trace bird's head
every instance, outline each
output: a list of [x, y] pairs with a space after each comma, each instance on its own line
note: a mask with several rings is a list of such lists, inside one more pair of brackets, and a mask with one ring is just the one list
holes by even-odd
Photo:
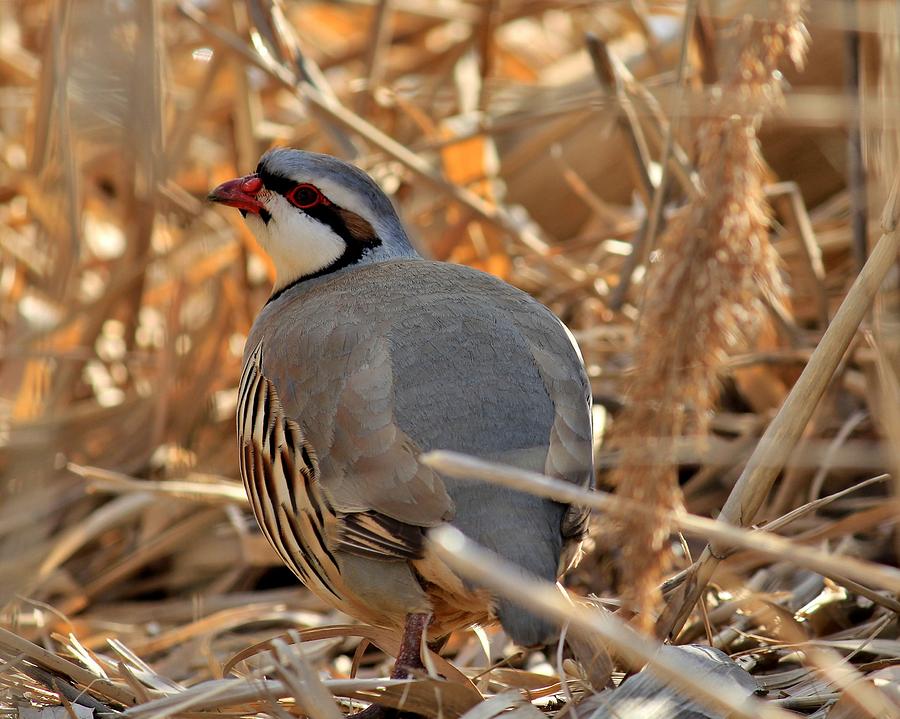
[[276, 271], [275, 292], [299, 281], [321, 276], [353, 265], [366, 264], [392, 258], [417, 256], [389, 199], [371, 177], [357, 167], [328, 155], [280, 147], [263, 154], [255, 173], [220, 184], [208, 196], [209, 200], [239, 209], [251, 231], [273, 261]]

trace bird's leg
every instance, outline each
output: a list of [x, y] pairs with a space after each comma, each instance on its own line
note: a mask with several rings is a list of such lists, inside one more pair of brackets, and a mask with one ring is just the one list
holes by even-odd
[[444, 636], [437, 639], [431, 640], [426, 643], [429, 650], [433, 653], [439, 655], [448, 642], [450, 635], [448, 634]]
[[391, 673], [391, 679], [402, 679], [410, 677], [409, 669], [416, 669], [421, 670], [425, 668], [421, 658], [421, 646], [423, 634], [431, 618], [430, 614], [424, 613], [412, 613], [407, 615], [399, 650], [394, 667]]
[[[407, 615], [399, 649], [390, 679], [405, 679], [410, 677], [410, 670], [421, 670], [425, 668], [420, 653], [423, 634], [431, 618], [431, 614], [423, 613], [412, 613]], [[364, 710], [353, 715], [353, 719], [400, 719], [416, 717], [417, 715], [393, 709], [389, 709], [376, 704], [372, 704]]]

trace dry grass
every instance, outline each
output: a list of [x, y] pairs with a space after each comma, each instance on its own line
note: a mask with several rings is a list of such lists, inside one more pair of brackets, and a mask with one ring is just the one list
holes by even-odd
[[[786, 57], [801, 67], [807, 46], [799, 2], [770, 2], [770, 21], [753, 23], [742, 17], [726, 30], [741, 46], [722, 74], [721, 86], [727, 98], [739, 97], [747, 108], [755, 106], [759, 112], [726, 117], [720, 102], [712, 105], [711, 119], [701, 121], [696, 128], [697, 168], [701, 190], [669, 222], [659, 241], [660, 260], [650, 267], [635, 344], [635, 377], [626, 394], [626, 405], [616, 423], [611, 445], [625, 439], [620, 463], [611, 479], [621, 496], [664, 511], [681, 508], [682, 502], [674, 458], [653, 452], [653, 462], [648, 464], [646, 449], [633, 440], [643, 437], [651, 425], [662, 438], [705, 437], [720, 391], [719, 378], [729, 356], [756, 343], [762, 327], [772, 324], [765, 304], [774, 304], [784, 312], [785, 288], [779, 273], [778, 258], [769, 237], [770, 214], [765, 195], [766, 170], [757, 135], [762, 116], [781, 100], [781, 84], [775, 73]], [[647, 630], [653, 623], [652, 612], [663, 599], [657, 588], [671, 560], [668, 542], [672, 527], [665, 521], [650, 521], [639, 515], [623, 520], [622, 574], [624, 594], [640, 608], [640, 624]], [[665, 173], [655, 189], [655, 201], [667, 192]]]
[[[722, 715], [866, 717], [896, 716], [900, 579], [896, 525], [900, 407], [896, 192], [900, 81], [894, 4], [815, 1], [806, 18], [811, 40], [805, 70], [790, 69], [802, 45], [795, 2], [699, 2], [686, 44], [683, 2], [350, 2], [23, 0], [0, 4], [0, 334], [0, 713], [61, 705], [66, 716], [115, 711], [142, 718], [305, 714], [326, 719], [370, 700], [436, 717], [486, 717], [602, 716], [610, 680], [651, 660], [662, 683]], [[202, 201], [211, 186], [249, 170], [272, 143], [332, 152], [366, 166], [391, 192], [423, 253], [491, 270], [552, 306], [578, 337], [591, 376], [600, 435], [611, 426], [618, 444], [597, 444], [601, 484], [617, 472], [622, 496], [583, 496], [540, 479], [435, 454], [443, 470], [506, 482], [593, 507], [597, 517], [587, 557], [569, 579], [570, 593], [528, 584], [450, 533], [434, 536], [434, 547], [462, 572], [529, 600], [535, 610], [567, 618], [572, 655], [517, 652], [496, 629], [456, 634], [424, 675], [409, 683], [384, 680], [398, 638], [378, 628], [351, 624], [298, 587], [257, 532], [236, 477], [233, 414], [242, 340], [270, 288], [271, 267], [238, 218]], [[666, 606], [657, 630], [678, 629], [676, 642], [712, 644], [739, 662], [769, 694], [753, 699], [725, 687], [720, 693], [634, 628], [655, 617], [646, 600], [659, 582]], [[859, 88], [841, 81], [845, 56], [858, 59]], [[859, 54], [845, 53], [846, 29], [860, 29]], [[779, 110], [774, 68], [784, 71], [786, 95]], [[622, 538], [609, 530], [625, 517], [632, 530]]]

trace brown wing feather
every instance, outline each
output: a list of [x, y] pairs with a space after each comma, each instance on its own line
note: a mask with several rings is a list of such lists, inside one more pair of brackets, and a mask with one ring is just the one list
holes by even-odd
[[[327, 491], [335, 506], [347, 512], [372, 510], [402, 522], [419, 526], [435, 526], [453, 517], [453, 504], [439, 475], [417, 460], [421, 449], [399, 426], [395, 416], [395, 390], [390, 344], [380, 332], [374, 331], [361, 336], [354, 334], [349, 338], [355, 343], [346, 361], [340, 364], [343, 374], [335, 386], [340, 388], [335, 402], [333, 418], [334, 426], [327, 453]], [[326, 339], [342, 344], [346, 341], [344, 328], [333, 328]]]
[[318, 467], [314, 452], [307, 442], [299, 425], [285, 416], [275, 388], [261, 372], [262, 343], [249, 358], [244, 368], [239, 389], [237, 416], [241, 474], [253, 511], [264, 534], [288, 567], [313, 591], [332, 601], [340, 597], [343, 589], [338, 566], [327, 539], [336, 529], [337, 518], [318, 487]]
[[340, 544], [341, 548], [350, 553], [375, 559], [393, 559], [414, 560], [421, 559], [424, 555], [424, 544], [425, 536], [423, 528], [405, 523], [376, 512], [348, 514], [344, 516]]
[[[592, 403], [590, 389], [583, 374], [571, 372], [559, 359], [557, 351], [547, 351], [539, 346], [540, 337], [532, 337], [531, 342], [533, 354], [546, 388], [554, 404], [555, 413], [544, 470], [545, 474], [577, 481], [585, 488], [593, 487], [592, 434], [590, 408]], [[586, 535], [591, 510], [578, 505], [570, 505], [565, 514], [560, 528], [564, 539], [564, 549], [559, 568], [560, 572], [566, 571], [580, 554], [580, 544]], [[574, 339], [565, 327], [560, 323], [580, 359], [580, 352]]]
[[285, 414], [275, 386], [262, 373], [262, 343], [258, 344], [245, 365], [239, 389], [238, 428], [241, 473], [255, 516], [267, 539], [289, 568], [311, 589], [333, 602], [344, 592], [334, 550], [382, 560], [415, 559], [422, 556], [424, 539], [421, 529], [373, 512], [343, 513], [335, 510], [320, 488], [318, 457], [299, 424]]

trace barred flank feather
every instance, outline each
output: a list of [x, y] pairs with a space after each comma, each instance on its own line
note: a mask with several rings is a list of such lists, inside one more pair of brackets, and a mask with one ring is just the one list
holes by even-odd
[[341, 601], [341, 584], [337, 563], [326, 541], [327, 527], [338, 521], [318, 487], [318, 467], [314, 453], [307, 443], [299, 426], [285, 417], [275, 389], [261, 372], [262, 348], [261, 343], [249, 358], [244, 368], [239, 389], [237, 416], [240, 453], [240, 470], [253, 511], [265, 536], [286, 564], [310, 590], [332, 603]]
[[359, 605], [360, 598], [352, 594], [341, 577], [335, 551], [382, 561], [415, 560], [424, 556], [424, 533], [421, 527], [406, 524], [374, 511], [344, 513], [335, 509], [322, 491], [318, 460], [300, 425], [294, 419], [286, 417], [275, 386], [262, 372], [263, 346], [261, 342], [249, 357], [244, 367], [238, 393], [237, 419], [240, 454], [240, 471], [253, 512], [265, 537], [292, 572], [313, 592], [326, 602], [348, 611], [347, 603]]
[[[756, 133], [762, 114], [735, 115], [721, 101], [697, 127], [698, 171], [706, 194], [691, 201], [671, 221], [660, 240], [661, 261], [652, 266], [647, 280], [648, 292], [635, 349], [637, 365], [626, 408], [616, 425], [613, 442], [622, 447], [621, 465], [612, 476], [619, 495], [662, 510], [677, 508], [683, 503], [668, 439], [704, 434], [717, 397], [719, 372], [727, 356], [752, 339], [765, 315], [764, 300], [779, 302], [784, 295], [775, 252], [769, 241], [769, 213], [764, 194], [765, 169]], [[732, 76], [725, 79], [722, 98], [740, 97], [742, 106], [759, 113], [781, 99], [781, 89], [775, 70], [786, 54], [797, 64], [804, 58], [806, 36], [801, 20], [802, 3], [795, 0], [771, 2], [770, 20], [748, 28], [748, 38], [740, 51]], [[651, 523], [637, 515], [623, 525], [622, 590], [641, 610], [641, 626], [647, 630], [652, 624], [652, 610], [660, 604], [659, 579], [671, 559], [666, 544], [672, 527], [666, 520]], [[638, 439], [649, 434], [663, 438], [659, 448], [650, 449]]]

